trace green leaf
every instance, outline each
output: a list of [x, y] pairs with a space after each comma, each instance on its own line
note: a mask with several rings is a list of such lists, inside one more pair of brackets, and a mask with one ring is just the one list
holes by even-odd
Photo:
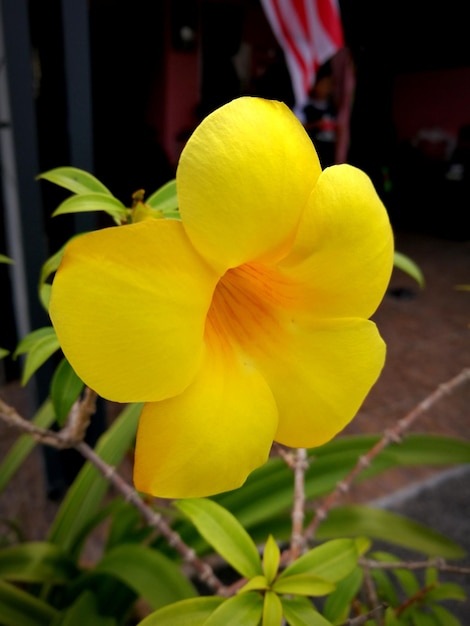
[[[27, 433], [19, 437], [15, 443], [10, 449], [0, 465], [0, 495], [33, 449], [37, 445], [37, 441]], [[55, 415], [51, 403], [48, 399], [40, 408], [32, 420], [34, 425], [44, 428], [49, 428], [55, 420]]]
[[289, 625], [290, 626], [333, 626], [330, 622], [323, 617], [316, 611], [311, 603], [307, 598], [301, 597], [290, 598], [282, 597], [281, 600], [284, 615]]
[[273, 591], [279, 593], [312, 596], [320, 596], [327, 595], [335, 590], [335, 584], [327, 580], [311, 574], [293, 574], [276, 580], [272, 586]]
[[363, 573], [362, 568], [356, 567], [347, 577], [337, 583], [335, 591], [329, 595], [325, 602], [323, 613], [324, 617], [334, 623], [344, 622], [348, 617], [351, 603], [358, 593], [362, 586], [363, 578]]
[[14, 354], [14, 358], [21, 354], [27, 353], [26, 359], [22, 376], [22, 385], [26, 385], [30, 378], [45, 361], [60, 348], [59, 342], [52, 326], [38, 329], [32, 332], [19, 343]]
[[437, 585], [437, 586], [426, 593], [426, 600], [434, 602], [446, 600], [454, 600], [465, 601], [467, 597], [466, 593], [463, 588], [459, 585], [455, 583], [445, 582]]
[[215, 596], [208, 596], [185, 600], [166, 606], [158, 610], [139, 622], [139, 626], [203, 626], [210, 615], [225, 601], [223, 598]]
[[128, 209], [116, 198], [102, 193], [95, 193], [91, 194], [72, 196], [63, 201], [53, 213], [52, 217], [65, 214], [87, 212], [102, 211], [111, 216], [118, 225], [127, 220]]
[[446, 559], [455, 559], [464, 556], [464, 550], [455, 543], [441, 534], [418, 523], [392, 512], [363, 505], [353, 505], [333, 509], [326, 520], [321, 523], [317, 533], [319, 539], [329, 539], [333, 537], [356, 536], [367, 536], [379, 540], [383, 540], [432, 556], [440, 556]]
[[[262, 541], [268, 532], [273, 532], [273, 523], [278, 521], [281, 513], [290, 511], [292, 500], [292, 477], [291, 472], [280, 458], [270, 458], [267, 463], [253, 472], [243, 486], [237, 490], [219, 495], [213, 499], [233, 513], [242, 525], [250, 532], [255, 526], [260, 528], [259, 540]], [[460, 463], [470, 463], [470, 442], [454, 438], [445, 438], [429, 435], [409, 435], [400, 444], [389, 446], [376, 458], [368, 469], [361, 473], [359, 480], [365, 480], [395, 466], [438, 465], [454, 465]], [[314, 459], [306, 473], [305, 492], [309, 500], [318, 498], [332, 491], [335, 487], [355, 465], [359, 457], [364, 454], [378, 441], [379, 437], [374, 435], [340, 436], [310, 453]]]
[[[421, 586], [415, 574], [409, 570], [402, 568], [392, 569], [393, 574], [399, 582], [403, 590], [408, 597], [413, 596], [420, 591]], [[379, 551], [381, 552], [374, 552], [370, 555], [372, 559], [382, 562], [397, 562], [401, 560], [394, 555], [387, 552]]]
[[14, 263], [12, 259], [2, 254], [0, 254], [0, 263], [11, 264], [13, 264]]
[[410, 258], [406, 255], [395, 250], [394, 255], [394, 266], [402, 271], [406, 273], [416, 281], [421, 288], [423, 288], [425, 283], [424, 276], [421, 270], [417, 264]]
[[186, 499], [174, 504], [189, 518], [203, 537], [234, 569], [247, 578], [251, 578], [262, 573], [261, 562], [256, 546], [246, 531], [231, 513], [213, 501], [206, 499]]
[[31, 595], [25, 591], [7, 582], [0, 580], [0, 613], [2, 626], [50, 626], [51, 622], [58, 616], [58, 611], [47, 603]]
[[280, 550], [272, 535], [269, 535], [268, 539], [265, 545], [262, 565], [265, 576], [268, 582], [271, 583], [276, 576], [278, 571], [280, 559]]
[[55, 335], [55, 332], [52, 326], [47, 326], [35, 330], [31, 332], [27, 335], [19, 342], [13, 355], [14, 358], [16, 358], [20, 355], [28, 352], [32, 349], [40, 342], [44, 339]]
[[409, 616], [412, 621], [413, 626], [439, 626], [437, 621], [432, 614], [424, 613], [419, 610], [411, 610], [407, 612], [407, 616]]
[[57, 270], [63, 257], [66, 245], [65, 243], [55, 254], [48, 258], [41, 268], [38, 288], [40, 300], [45, 310], [48, 311], [50, 298], [51, 286], [50, 284], [46, 282], [51, 275]]
[[399, 603], [395, 585], [393, 584], [389, 573], [383, 570], [373, 569], [370, 573], [371, 577], [374, 582], [378, 596], [392, 606], [397, 606]]
[[259, 575], [250, 579], [239, 591], [239, 593], [250, 591], [261, 591], [269, 589], [270, 585], [266, 577], [267, 576]]
[[96, 598], [93, 593], [89, 591], [84, 591], [70, 607], [63, 612], [59, 621], [53, 626], [75, 626], [79, 625], [100, 626], [116, 626], [116, 622], [113, 618], [100, 615], [98, 610]]
[[175, 211], [178, 207], [178, 202], [176, 188], [176, 180], [171, 180], [157, 190], [145, 200], [145, 204], [155, 209], [162, 210], [165, 216], [169, 212]]
[[68, 361], [64, 358], [57, 367], [51, 382], [50, 394], [57, 420], [60, 426], [63, 426], [73, 405], [83, 390], [84, 384], [80, 378], [78, 377]]
[[93, 574], [105, 573], [109, 574], [123, 582], [148, 602], [153, 609], [157, 609], [168, 604], [196, 596], [196, 589], [181, 572], [175, 563], [155, 550], [140, 544], [122, 544], [108, 551], [94, 569]]
[[0, 348], [0, 359], [1, 359], [5, 358], [9, 353], [10, 355], [10, 351], [2, 348]]
[[335, 583], [347, 576], [356, 566], [358, 557], [356, 545], [354, 541], [349, 539], [336, 539], [338, 540], [329, 541], [311, 550], [299, 558], [286, 568], [280, 575], [278, 581], [289, 576], [300, 574], [309, 574], [317, 576], [322, 579]]
[[403, 622], [398, 618], [396, 617], [394, 609], [392, 607], [388, 607], [385, 611], [384, 617], [386, 626], [403, 626]]
[[[81, 537], [81, 532], [91, 518], [95, 515], [99, 508], [109, 485], [107, 479], [102, 476], [96, 468], [87, 462], [80, 471], [77, 477], [67, 493], [49, 531], [48, 540], [62, 546], [65, 550], [69, 550], [74, 554], [80, 547], [75, 543]], [[142, 408], [142, 404], [130, 404], [123, 410], [119, 416], [99, 439], [95, 451], [104, 461], [113, 467], [119, 464], [134, 440], [139, 416]]]
[[256, 592], [248, 592], [233, 596], [221, 604], [210, 616], [204, 624], [204, 626], [258, 626], [263, 612], [263, 600], [260, 594]]
[[434, 615], [437, 619], [440, 626], [461, 626], [461, 622], [453, 615], [446, 608], [439, 605], [433, 605], [432, 610]]
[[0, 578], [16, 582], [66, 583], [77, 575], [78, 571], [72, 559], [57, 546], [46, 542], [31, 542], [4, 548], [0, 553]]
[[264, 596], [262, 619], [262, 626], [281, 626], [283, 617], [283, 610], [281, 602], [277, 594], [270, 591], [267, 591]]
[[66, 166], [52, 169], [37, 176], [37, 179], [43, 179], [62, 187], [76, 194], [102, 193], [112, 196], [111, 192], [107, 188], [107, 187], [91, 174], [83, 170], [72, 167]]

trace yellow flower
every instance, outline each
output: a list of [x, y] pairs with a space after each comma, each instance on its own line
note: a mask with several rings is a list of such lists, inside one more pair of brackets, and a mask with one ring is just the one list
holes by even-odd
[[150, 219], [130, 225], [108, 228], [78, 237], [69, 244], [53, 284], [50, 314], [64, 353], [80, 377], [105, 398], [120, 402], [145, 402], [138, 429], [134, 478], [137, 489], [162, 497], [204, 496], [239, 487], [250, 472], [266, 461], [273, 441], [289, 446], [313, 447], [328, 441], [351, 420], [380, 373], [386, 349], [374, 324], [368, 320], [382, 299], [392, 269], [393, 241], [387, 214], [366, 174], [348, 165], [333, 166], [322, 172], [315, 150], [299, 122], [284, 104], [255, 98], [240, 98], [215, 111], [199, 125], [182, 153], [176, 175], [181, 220]]

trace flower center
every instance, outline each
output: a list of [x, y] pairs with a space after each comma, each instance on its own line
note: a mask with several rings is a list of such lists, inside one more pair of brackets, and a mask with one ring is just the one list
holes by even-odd
[[218, 283], [214, 292], [212, 302], [208, 312], [206, 324], [206, 340], [210, 345], [216, 337], [219, 343], [226, 347], [239, 347], [245, 350], [248, 346], [258, 345], [280, 333], [283, 319], [296, 300], [292, 284], [288, 281], [275, 269], [259, 264], [244, 264], [244, 265], [228, 270]]

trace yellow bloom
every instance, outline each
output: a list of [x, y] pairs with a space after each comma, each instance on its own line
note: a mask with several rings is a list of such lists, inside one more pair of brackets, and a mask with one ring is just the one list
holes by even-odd
[[266, 461], [273, 440], [289, 446], [313, 447], [328, 441], [351, 420], [382, 369], [386, 349], [374, 324], [368, 320], [382, 299], [392, 269], [393, 241], [387, 214], [366, 174], [348, 165], [333, 166], [322, 172], [313, 145], [294, 115], [281, 103], [254, 98], [240, 98], [215, 111], [200, 124], [184, 149], [176, 176], [181, 220], [150, 219], [130, 225], [108, 228], [78, 237], [69, 244], [53, 284], [50, 314], [64, 352], [81, 379], [103, 396], [118, 402], [145, 402], [138, 429], [134, 477], [137, 489], [163, 497], [204, 496], [239, 487], [251, 471]]

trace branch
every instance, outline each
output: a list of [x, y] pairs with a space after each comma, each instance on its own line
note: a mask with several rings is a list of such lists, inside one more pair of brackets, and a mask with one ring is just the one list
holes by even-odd
[[321, 506], [317, 508], [314, 517], [304, 533], [305, 540], [312, 540], [321, 522], [327, 517], [328, 513], [338, 502], [343, 495], [349, 491], [354, 480], [389, 444], [401, 442], [404, 432], [410, 428], [417, 419], [445, 396], [451, 394], [460, 386], [470, 380], [470, 368], [465, 368], [457, 376], [442, 384], [433, 392], [422, 401], [402, 419], [398, 421], [395, 427], [386, 431], [381, 439], [364, 455], [359, 458], [357, 464], [343, 480], [337, 483], [335, 490], [325, 498]]
[[379, 612], [385, 611], [388, 607], [388, 603], [383, 603], [376, 607], [367, 613], [354, 618], [348, 619], [339, 626], [360, 626], [365, 624]]
[[289, 561], [294, 561], [301, 555], [305, 547], [306, 543], [303, 533], [303, 526], [305, 515], [305, 473], [308, 467], [308, 458], [306, 448], [297, 449], [294, 461], [294, 499], [292, 512], [291, 516], [292, 520], [292, 529], [289, 556]]
[[5, 403], [0, 398], [0, 419], [9, 425], [29, 434], [42, 444], [60, 449], [74, 448], [99, 471], [128, 502], [138, 510], [148, 525], [156, 529], [164, 536], [168, 543], [172, 547], [183, 557], [184, 561], [193, 567], [201, 581], [205, 583], [214, 593], [221, 595], [227, 595], [228, 591], [221, 581], [216, 577], [211, 567], [197, 556], [194, 550], [183, 542], [181, 538], [170, 526], [161, 514], [157, 513], [143, 501], [138, 492], [121, 477], [112, 466], [108, 465], [83, 439], [91, 415], [95, 409], [96, 393], [87, 389], [82, 400], [76, 403], [66, 425], [62, 430], [57, 432], [36, 426], [18, 414], [16, 410]]
[[383, 562], [361, 558], [359, 561], [359, 565], [372, 569], [391, 570], [398, 569], [417, 570], [429, 568], [434, 568], [442, 572], [451, 572], [466, 575], [470, 575], [470, 567], [464, 567], [447, 564], [445, 560], [440, 558], [432, 559], [425, 561], [412, 561], [408, 562], [404, 561], [390, 562]]

